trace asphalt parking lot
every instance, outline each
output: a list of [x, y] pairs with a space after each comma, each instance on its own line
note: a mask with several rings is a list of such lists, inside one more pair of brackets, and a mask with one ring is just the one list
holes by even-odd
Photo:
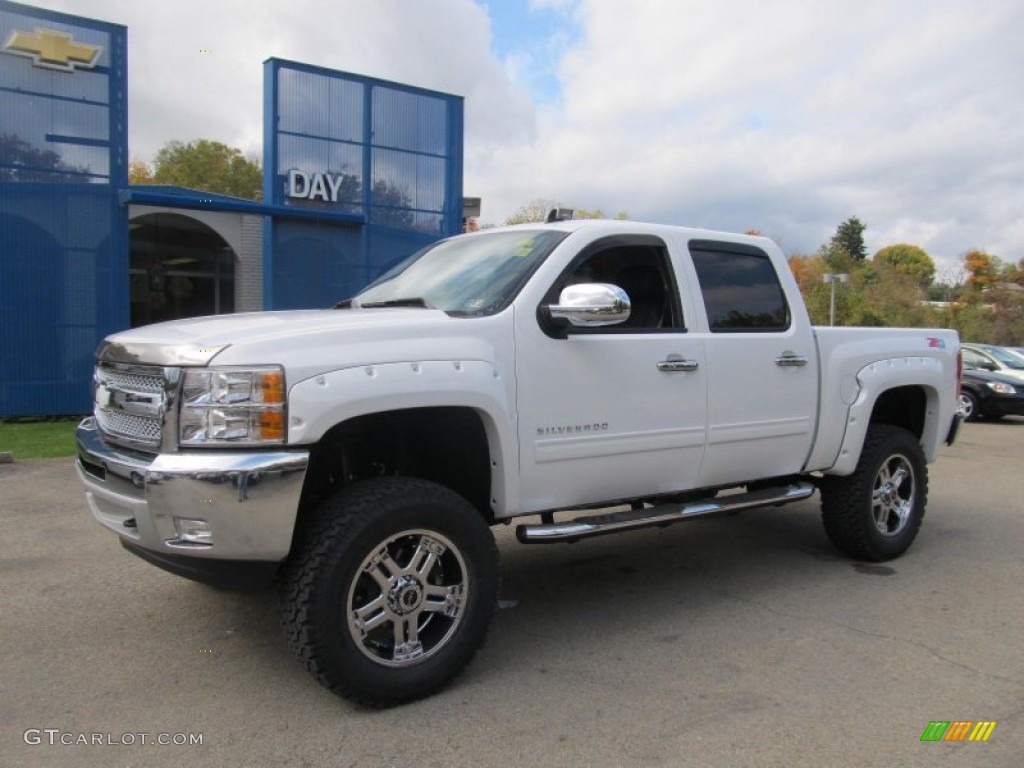
[[[383, 712], [362, 711], [322, 690], [291, 655], [278, 630], [275, 596], [221, 593], [161, 572], [122, 550], [113, 537], [90, 519], [70, 459], [0, 465], [0, 519], [3, 523], [0, 680], [0, 763], [14, 766], [629, 766], [1019, 766], [1024, 747], [1024, 528], [1022, 519], [1024, 419], [968, 425], [931, 471], [931, 500], [921, 533], [908, 555], [884, 565], [851, 562], [832, 549], [820, 527], [817, 500], [566, 545], [522, 547], [507, 528], [498, 529], [504, 576], [502, 600], [487, 646], [456, 684], [431, 699]], [[996, 721], [988, 742], [921, 742], [930, 721]]]

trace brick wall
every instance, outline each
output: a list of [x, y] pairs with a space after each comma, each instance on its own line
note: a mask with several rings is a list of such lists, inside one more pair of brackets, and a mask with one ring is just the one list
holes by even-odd
[[235, 275], [235, 312], [259, 311], [263, 309], [263, 217], [252, 214], [243, 214], [241, 228], [242, 247], [238, 257]]

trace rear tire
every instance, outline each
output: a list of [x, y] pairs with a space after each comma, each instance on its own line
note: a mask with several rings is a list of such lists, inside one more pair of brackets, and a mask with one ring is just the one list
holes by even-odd
[[367, 706], [385, 707], [433, 694], [463, 670], [484, 641], [497, 600], [499, 575], [498, 554], [493, 536], [480, 513], [462, 497], [441, 486], [419, 479], [390, 477], [365, 481], [344, 489], [322, 503], [303, 528], [284, 572], [281, 594], [283, 626], [288, 641], [318, 681], [333, 692]]
[[926, 508], [928, 476], [923, 450], [915, 436], [903, 428], [877, 423], [869, 428], [856, 470], [849, 476], [826, 476], [820, 488], [822, 517], [826, 533], [835, 546], [852, 557], [869, 561], [882, 561], [898, 557], [909, 548], [920, 528]]

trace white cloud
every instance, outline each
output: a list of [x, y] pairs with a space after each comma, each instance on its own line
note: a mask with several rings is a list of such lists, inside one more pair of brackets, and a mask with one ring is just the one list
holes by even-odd
[[981, 5], [963, 0], [928, 2], [799, 2], [782, 5], [736, 0], [707, 3], [647, 0], [625, 6], [590, 0], [575, 15], [584, 26], [578, 44], [561, 60], [564, 110], [545, 114], [534, 146], [509, 148], [487, 170], [503, 178], [500, 206], [515, 206], [509, 195], [556, 197], [581, 206], [630, 211], [631, 216], [740, 230], [755, 227], [780, 239], [787, 250], [813, 251], [847, 217], [855, 214], [868, 224], [867, 241], [870, 251], [912, 235], [937, 259], [951, 261], [970, 247], [989, 248], [1015, 261], [1024, 255], [1019, 221], [1024, 199], [1019, 181], [1024, 164], [1024, 112], [1019, 73], [1024, 70], [1024, 48], [1016, 40], [1024, 15], [1024, 6], [1009, 0]]
[[466, 98], [467, 146], [482, 147], [529, 137], [534, 114], [528, 91], [511, 82], [490, 49], [491, 35], [487, 14], [470, 0], [373, 0], [293, 0], [287, 3], [253, 3], [246, 0], [177, 0], [173, 2], [141, 2], [126, 0], [49, 0], [47, 7], [124, 24], [129, 28], [130, 141], [132, 154], [148, 159], [169, 139], [213, 138], [258, 153], [262, 147], [262, 62], [273, 56], [453, 93]]
[[[287, 4], [188, 0], [165, 3], [118, 0], [39, 0], [49, 7], [122, 23], [129, 26], [132, 152], [149, 158], [168, 139], [206, 136], [258, 152], [261, 144], [263, 59], [277, 56], [456, 93], [466, 97], [466, 194], [483, 196], [483, 221], [497, 223], [533, 198], [553, 198], [578, 207], [627, 210], [632, 217], [737, 230], [756, 228], [777, 238], [787, 250], [812, 252], [851, 214], [864, 220], [869, 251], [903, 240], [918, 244], [948, 264], [971, 247], [985, 248], [1015, 262], [1024, 254], [1024, 100], [1022, 94], [1024, 5], [1017, 0], [865, 0], [795, 0], [782, 4], [751, 0], [637, 0], [629, 4], [595, 0], [530, 0], [526, 7], [548, 12], [534, 39], [521, 37], [504, 62], [493, 54], [498, 36], [482, 0], [293, 0]], [[557, 98], [527, 89], [560, 84]]]

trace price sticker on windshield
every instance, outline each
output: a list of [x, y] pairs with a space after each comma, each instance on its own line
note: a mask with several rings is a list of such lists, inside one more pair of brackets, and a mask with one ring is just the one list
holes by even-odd
[[535, 242], [532, 238], [518, 241], [517, 248], [513, 253], [513, 257], [522, 258], [528, 256], [534, 251], [535, 246]]

